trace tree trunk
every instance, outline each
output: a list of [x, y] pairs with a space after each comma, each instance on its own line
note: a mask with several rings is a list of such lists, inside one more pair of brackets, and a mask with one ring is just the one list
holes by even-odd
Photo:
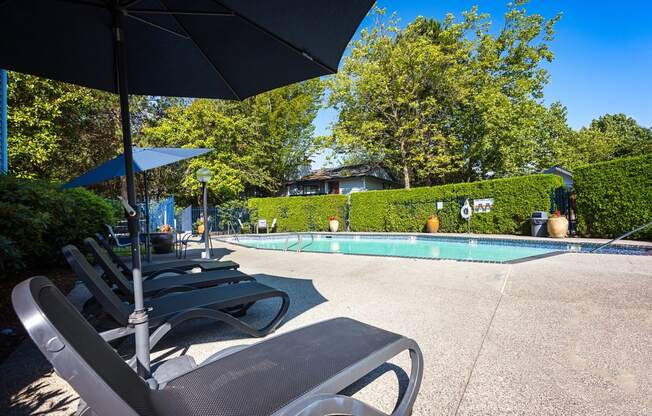
[[125, 176], [121, 176], [120, 179], [120, 189], [122, 198], [126, 201], [127, 199], [127, 189], [126, 178]]
[[410, 177], [408, 165], [407, 160], [407, 153], [405, 148], [405, 144], [403, 140], [401, 140], [400, 145], [401, 158], [403, 168], [404, 186], [405, 189], [410, 189]]

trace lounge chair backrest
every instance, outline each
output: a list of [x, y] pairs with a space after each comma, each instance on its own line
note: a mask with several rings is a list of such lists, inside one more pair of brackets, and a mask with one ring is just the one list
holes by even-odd
[[274, 217], [270, 228], [271, 229], [273, 230], [275, 228], [277, 221], [276, 217], [275, 219]]
[[14, 309], [32, 339], [59, 375], [75, 389], [96, 414], [117, 415], [154, 415], [155, 411], [151, 403], [149, 387], [120, 357], [99, 335], [49, 279], [39, 276], [24, 281], [15, 287], [12, 293], [12, 301]]
[[117, 265], [109, 258], [107, 254], [93, 238], [87, 238], [83, 241], [93, 255], [96, 261], [104, 271], [110, 281], [115, 283], [123, 294], [128, 295], [132, 294], [132, 287], [129, 281], [119, 269]]
[[130, 267], [123, 261], [121, 257], [116, 254], [107, 239], [99, 233], [95, 234], [97, 240], [100, 244], [106, 251], [109, 255], [115, 264], [116, 263], [125, 273], [130, 273]]
[[72, 268], [98, 302], [101, 304], [103, 309], [121, 325], [128, 325], [129, 309], [111, 289], [107, 284], [97, 273], [81, 252], [74, 245], [67, 245], [61, 249], [67, 261]]
[[267, 224], [266, 219], [259, 219], [258, 222], [258, 228], [266, 228], [267, 226]]

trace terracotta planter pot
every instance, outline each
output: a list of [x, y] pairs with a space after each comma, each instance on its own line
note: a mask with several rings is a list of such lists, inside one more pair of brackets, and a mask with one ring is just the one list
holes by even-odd
[[173, 233], [168, 233], [163, 232], [159, 233], [151, 233], [150, 237], [151, 239], [152, 248], [155, 253], [161, 254], [168, 253], [172, 252], [173, 248]]
[[439, 221], [438, 217], [434, 216], [436, 217], [431, 217], [427, 220], [426, 227], [426, 231], [429, 233], [437, 233], [439, 229]]
[[339, 221], [337, 220], [330, 220], [329, 223], [329, 228], [331, 232], [337, 232], [339, 227]]
[[547, 229], [549, 237], [558, 238], [565, 238], [568, 234], [568, 226], [569, 224], [567, 218], [562, 216], [563, 217], [554, 217], [548, 218], [547, 225]]

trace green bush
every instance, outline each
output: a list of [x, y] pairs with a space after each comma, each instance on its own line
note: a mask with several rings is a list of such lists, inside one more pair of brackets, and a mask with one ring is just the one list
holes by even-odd
[[281, 232], [286, 231], [328, 231], [328, 216], [335, 215], [343, 226], [346, 215], [346, 209], [347, 197], [343, 195], [324, 195], [322, 196], [259, 198], [251, 198], [248, 203], [249, 208], [252, 212], [251, 219], [255, 221], [260, 218], [266, 219], [270, 225], [273, 218], [277, 219], [276, 229]]
[[[625, 158], [591, 165], [579, 168], [574, 171], [574, 181], [575, 185], [578, 221], [577, 227], [579, 235], [594, 237], [616, 237], [652, 220], [652, 153], [637, 157]], [[632, 237], [638, 238], [652, 239], [652, 229], [649, 228]]]
[[103, 223], [114, 223], [114, 210], [106, 200], [84, 189], [61, 190], [56, 184], [40, 181], [21, 179], [2, 175], [0, 179], [0, 194], [2, 198], [0, 205], [0, 272], [4, 276], [22, 269], [33, 269], [54, 264], [61, 260], [60, 248], [69, 243], [80, 244], [84, 238], [101, 229]]
[[[531, 175], [520, 177], [429, 187], [396, 190], [374, 191], [352, 194], [350, 204], [350, 230], [355, 231], [373, 231], [418, 232], [422, 231], [429, 215], [436, 213], [440, 221], [440, 231], [445, 232], [467, 232], [467, 222], [459, 214], [465, 199], [489, 198], [494, 198], [494, 207], [492, 212], [472, 215], [470, 223], [471, 231], [477, 233], [491, 233], [512, 234], [529, 233], [529, 218], [532, 212], [537, 210], [550, 211], [552, 191], [563, 185], [562, 179], [554, 175]], [[444, 202], [443, 209], [436, 210], [437, 201]]]

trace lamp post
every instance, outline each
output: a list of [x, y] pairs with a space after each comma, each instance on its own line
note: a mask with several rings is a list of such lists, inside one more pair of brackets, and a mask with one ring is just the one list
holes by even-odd
[[211, 178], [211, 171], [206, 168], [201, 168], [197, 170], [196, 175], [197, 180], [202, 183], [203, 203], [204, 232], [205, 247], [205, 251], [201, 258], [210, 259], [209, 232], [207, 209], [207, 184]]

